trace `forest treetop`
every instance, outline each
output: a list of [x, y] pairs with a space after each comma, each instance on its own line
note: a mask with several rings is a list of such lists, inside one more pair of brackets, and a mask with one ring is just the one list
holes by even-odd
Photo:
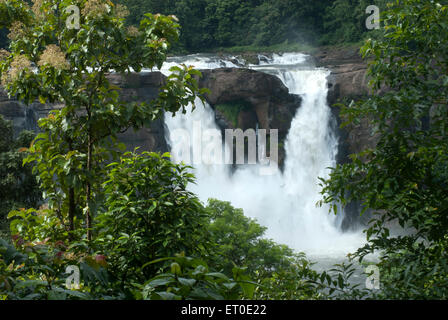
[[[365, 26], [365, 21], [368, 16], [365, 9], [370, 5], [376, 5], [383, 9], [390, 0], [322, 0], [318, 1], [300, 0], [118, 0], [118, 2], [127, 6], [129, 11], [126, 23], [136, 26], [143, 17], [143, 13], [148, 12], [177, 16], [182, 27], [180, 42], [176, 47], [176, 51], [185, 52], [197, 52], [239, 46], [267, 47], [275, 45], [297, 43], [317, 46], [322, 45], [359, 42], [365, 37], [367, 30]], [[6, 47], [8, 39], [6, 30], [0, 30], [0, 47]]]

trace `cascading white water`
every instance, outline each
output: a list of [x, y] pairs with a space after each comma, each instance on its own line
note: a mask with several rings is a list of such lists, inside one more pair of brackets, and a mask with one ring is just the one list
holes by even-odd
[[[257, 219], [259, 223], [267, 227], [267, 236], [280, 243], [284, 243], [299, 251], [303, 251], [313, 256], [322, 256], [346, 254], [353, 251], [361, 245], [363, 237], [357, 233], [343, 233], [339, 231], [335, 215], [328, 214], [328, 206], [316, 207], [317, 201], [321, 199], [318, 177], [327, 177], [329, 167], [334, 166], [337, 152], [337, 139], [330, 129], [331, 113], [326, 103], [328, 71], [307, 65], [306, 56], [301, 54], [274, 55], [272, 59], [266, 59], [258, 66], [251, 66], [251, 68], [278, 76], [293, 94], [301, 94], [303, 101], [293, 120], [285, 143], [286, 157], [284, 173], [279, 171], [272, 175], [264, 176], [259, 174], [259, 165], [240, 166], [232, 175], [227, 165], [195, 165], [197, 184], [191, 186], [191, 190], [197, 194], [204, 203], [209, 197], [232, 202], [233, 207], [242, 208], [247, 216]], [[170, 133], [178, 129], [188, 130], [193, 137], [193, 123], [201, 124], [202, 129], [218, 129], [214, 119], [214, 113], [210, 106], [206, 105], [184, 115], [179, 114], [173, 117], [167, 113], [165, 121]], [[225, 66], [238, 67], [232, 63], [219, 58], [196, 55], [182, 58], [177, 58], [164, 65], [161, 71], [167, 74], [170, 66], [181, 62], [199, 69], [219, 68]], [[172, 143], [173, 138], [171, 133], [167, 140]]]

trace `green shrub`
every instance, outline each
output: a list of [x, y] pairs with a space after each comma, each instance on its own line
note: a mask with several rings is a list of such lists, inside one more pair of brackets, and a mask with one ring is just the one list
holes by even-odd
[[32, 172], [32, 165], [22, 165], [23, 160], [27, 154], [26, 151], [35, 135], [34, 133], [28, 131], [24, 131], [14, 140], [11, 122], [6, 120], [0, 114], [0, 203], [2, 204], [0, 208], [0, 237], [6, 237], [9, 232], [9, 224], [6, 217], [11, 210], [23, 207], [32, 207], [38, 205], [42, 200], [41, 191], [39, 190], [37, 181], [35, 176]]
[[134, 279], [143, 281], [154, 275], [157, 270], [155, 266], [150, 266], [143, 269], [141, 267], [150, 261], [183, 252], [190, 256], [206, 254], [207, 242], [205, 224], [207, 217], [202, 206], [197, 197], [186, 189], [188, 184], [193, 182], [193, 175], [187, 172], [188, 167], [174, 164], [167, 158], [168, 154], [163, 155], [145, 152], [141, 154], [128, 152], [121, 157], [120, 162], [111, 163], [108, 167], [108, 178], [104, 185], [105, 198], [104, 211], [97, 216], [97, 233], [96, 246], [108, 257], [111, 273], [119, 279]]

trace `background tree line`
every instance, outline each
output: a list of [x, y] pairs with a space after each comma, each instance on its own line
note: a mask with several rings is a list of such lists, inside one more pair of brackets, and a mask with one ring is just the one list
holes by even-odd
[[[368, 15], [365, 11], [368, 6], [373, 4], [379, 6], [382, 11], [386, 9], [386, 5], [390, 0], [321, 0], [317, 1], [297, 0], [119, 0], [119, 2], [127, 6], [130, 12], [126, 22], [131, 25], [137, 25], [145, 12], [151, 12], [177, 16], [182, 27], [180, 41], [174, 47], [174, 51], [192, 52], [207, 51], [215, 49], [242, 46], [265, 47], [282, 44], [301, 43], [315, 46], [351, 43], [355, 43], [365, 39], [367, 32], [370, 37], [377, 34], [366, 29], [365, 22]], [[9, 42], [7, 29], [0, 29], [0, 48], [6, 48]], [[445, 4], [446, 0], [441, 0], [440, 3]]]
[[367, 31], [365, 21], [368, 16], [365, 12], [367, 6], [375, 4], [384, 9], [387, 0], [322, 0], [316, 1], [298, 0], [150, 0], [119, 0], [129, 8], [130, 14], [127, 21], [131, 24], [135, 24], [141, 19], [143, 12], [151, 12], [165, 14], [173, 14], [177, 16], [182, 27], [179, 48], [189, 52], [193, 52], [237, 46], [252, 46], [263, 47], [287, 43], [300, 43], [312, 45], [322, 45], [357, 42], [363, 39]]

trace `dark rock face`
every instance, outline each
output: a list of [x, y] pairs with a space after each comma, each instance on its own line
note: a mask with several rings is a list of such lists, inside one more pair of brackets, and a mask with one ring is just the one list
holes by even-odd
[[[37, 123], [38, 119], [46, 117], [50, 111], [61, 107], [60, 105], [54, 104], [49, 104], [43, 105], [37, 102], [27, 106], [17, 100], [9, 99], [7, 95], [1, 87], [0, 89], [0, 113], [7, 119], [13, 121], [14, 134], [18, 135], [21, 131], [26, 130], [39, 131]], [[160, 72], [152, 72], [150, 73], [145, 73], [124, 75], [112, 74], [108, 76], [112, 83], [121, 88], [120, 96], [127, 101], [148, 101], [157, 97], [159, 89], [163, 83], [165, 78]], [[165, 152], [169, 150], [165, 140], [164, 120], [160, 119], [153, 122], [149, 128], [144, 128], [136, 132], [132, 128], [120, 135], [119, 139], [126, 144], [128, 150], [132, 150], [136, 147], [140, 147], [141, 151], [156, 151]]]
[[[148, 72], [136, 74], [136, 73], [124, 75], [112, 74], [108, 77], [111, 82], [121, 88], [120, 96], [126, 101], [136, 101], [141, 102], [146, 101], [150, 101], [158, 97], [160, 87], [164, 84], [165, 78], [160, 72]], [[149, 128], [145, 128], [135, 131], [132, 128], [119, 136], [119, 139], [126, 144], [128, 150], [134, 150], [137, 146], [143, 151], [152, 151], [167, 152], [169, 149], [165, 137], [164, 119], [159, 119], [152, 122]]]
[[[250, 107], [246, 109], [238, 111], [235, 123], [219, 110], [215, 109], [217, 123], [223, 130], [228, 128], [233, 129], [240, 128], [245, 130], [258, 127], [262, 129], [278, 129], [280, 146], [279, 155], [279, 161], [281, 166], [285, 156], [282, 144], [290, 128], [291, 122], [301, 102], [300, 96], [289, 94], [288, 90], [277, 77], [264, 73], [248, 69], [221, 68], [212, 70], [202, 70], [203, 77], [199, 81], [199, 85], [210, 89], [211, 93], [205, 97], [212, 107], [225, 103], [243, 102]], [[367, 67], [355, 49], [345, 49], [335, 50], [323, 50], [313, 57], [318, 66], [324, 66], [332, 71], [329, 80], [329, 92], [328, 99], [330, 105], [343, 98], [357, 98], [368, 94], [366, 74]], [[161, 73], [155, 72], [123, 75], [115, 74], [108, 75], [111, 82], [121, 88], [121, 97], [128, 101], [142, 101], [154, 99], [158, 94], [159, 89], [163, 83], [165, 78]], [[13, 99], [9, 99], [4, 90], [0, 88], [0, 114], [13, 121], [15, 135], [24, 129], [38, 131], [37, 120], [48, 115], [49, 111], [61, 107], [57, 105], [43, 105], [37, 102], [27, 106]], [[139, 146], [144, 150], [160, 151], [164, 152], [169, 150], [165, 140], [164, 120], [154, 121], [150, 128], [145, 128], [135, 132], [131, 129], [119, 137], [131, 149]], [[353, 126], [339, 132], [342, 141], [338, 162], [348, 162], [348, 154], [358, 152], [367, 146], [374, 146], [376, 141], [370, 134], [370, 130], [367, 119], [357, 126]], [[338, 108], [332, 108], [336, 118], [340, 121]]]
[[286, 86], [282, 83], [280, 79], [272, 75], [248, 69], [222, 68], [210, 70], [201, 70], [203, 76], [199, 81], [199, 86], [208, 88], [212, 93], [206, 95], [206, 99], [213, 109], [218, 105], [225, 103], [242, 102], [250, 108], [238, 111], [236, 127], [221, 111], [215, 109], [216, 117], [216, 121], [222, 130], [239, 128], [244, 130], [251, 129], [256, 129], [257, 125], [261, 129], [278, 129], [279, 141], [279, 165], [282, 167], [285, 157], [285, 153], [282, 142], [286, 137], [291, 125], [292, 120], [301, 102], [301, 96], [290, 94]]
[[48, 114], [49, 110], [54, 109], [54, 107], [45, 106], [39, 103], [34, 103], [27, 107], [22, 103], [13, 99], [10, 99], [1, 86], [0, 89], [0, 113], [7, 119], [12, 121], [13, 123], [14, 136], [17, 136], [22, 130], [38, 131], [37, 121], [39, 118], [44, 117]]
[[[367, 64], [360, 55], [358, 48], [346, 48], [336, 49], [332, 48], [328, 50], [324, 48], [315, 55], [316, 65], [330, 69], [331, 73], [328, 79], [328, 84], [329, 90], [327, 99], [330, 106], [338, 102], [346, 100], [356, 100], [372, 94], [368, 86], [367, 68]], [[338, 126], [337, 130], [340, 140], [337, 163], [347, 163], [351, 161], [349, 154], [358, 153], [366, 149], [375, 147], [378, 137], [372, 134], [372, 128], [369, 123], [369, 119], [364, 119], [357, 125], [351, 124], [342, 129], [339, 126], [342, 122], [339, 107], [332, 107], [332, 111], [338, 122]], [[361, 208], [359, 203], [352, 202], [348, 204], [345, 210], [345, 215], [341, 226], [343, 230], [353, 229], [360, 225], [366, 224], [369, 219], [369, 212], [362, 217], [360, 217]]]
[[331, 70], [331, 75], [329, 76], [328, 83], [329, 88], [328, 99], [329, 104], [331, 105], [343, 98], [355, 98], [368, 95], [370, 91], [368, 87], [367, 70], [367, 65], [366, 63], [359, 54], [357, 48], [351, 48], [333, 49], [329, 50], [323, 49], [314, 56], [317, 66], [322, 66]]

